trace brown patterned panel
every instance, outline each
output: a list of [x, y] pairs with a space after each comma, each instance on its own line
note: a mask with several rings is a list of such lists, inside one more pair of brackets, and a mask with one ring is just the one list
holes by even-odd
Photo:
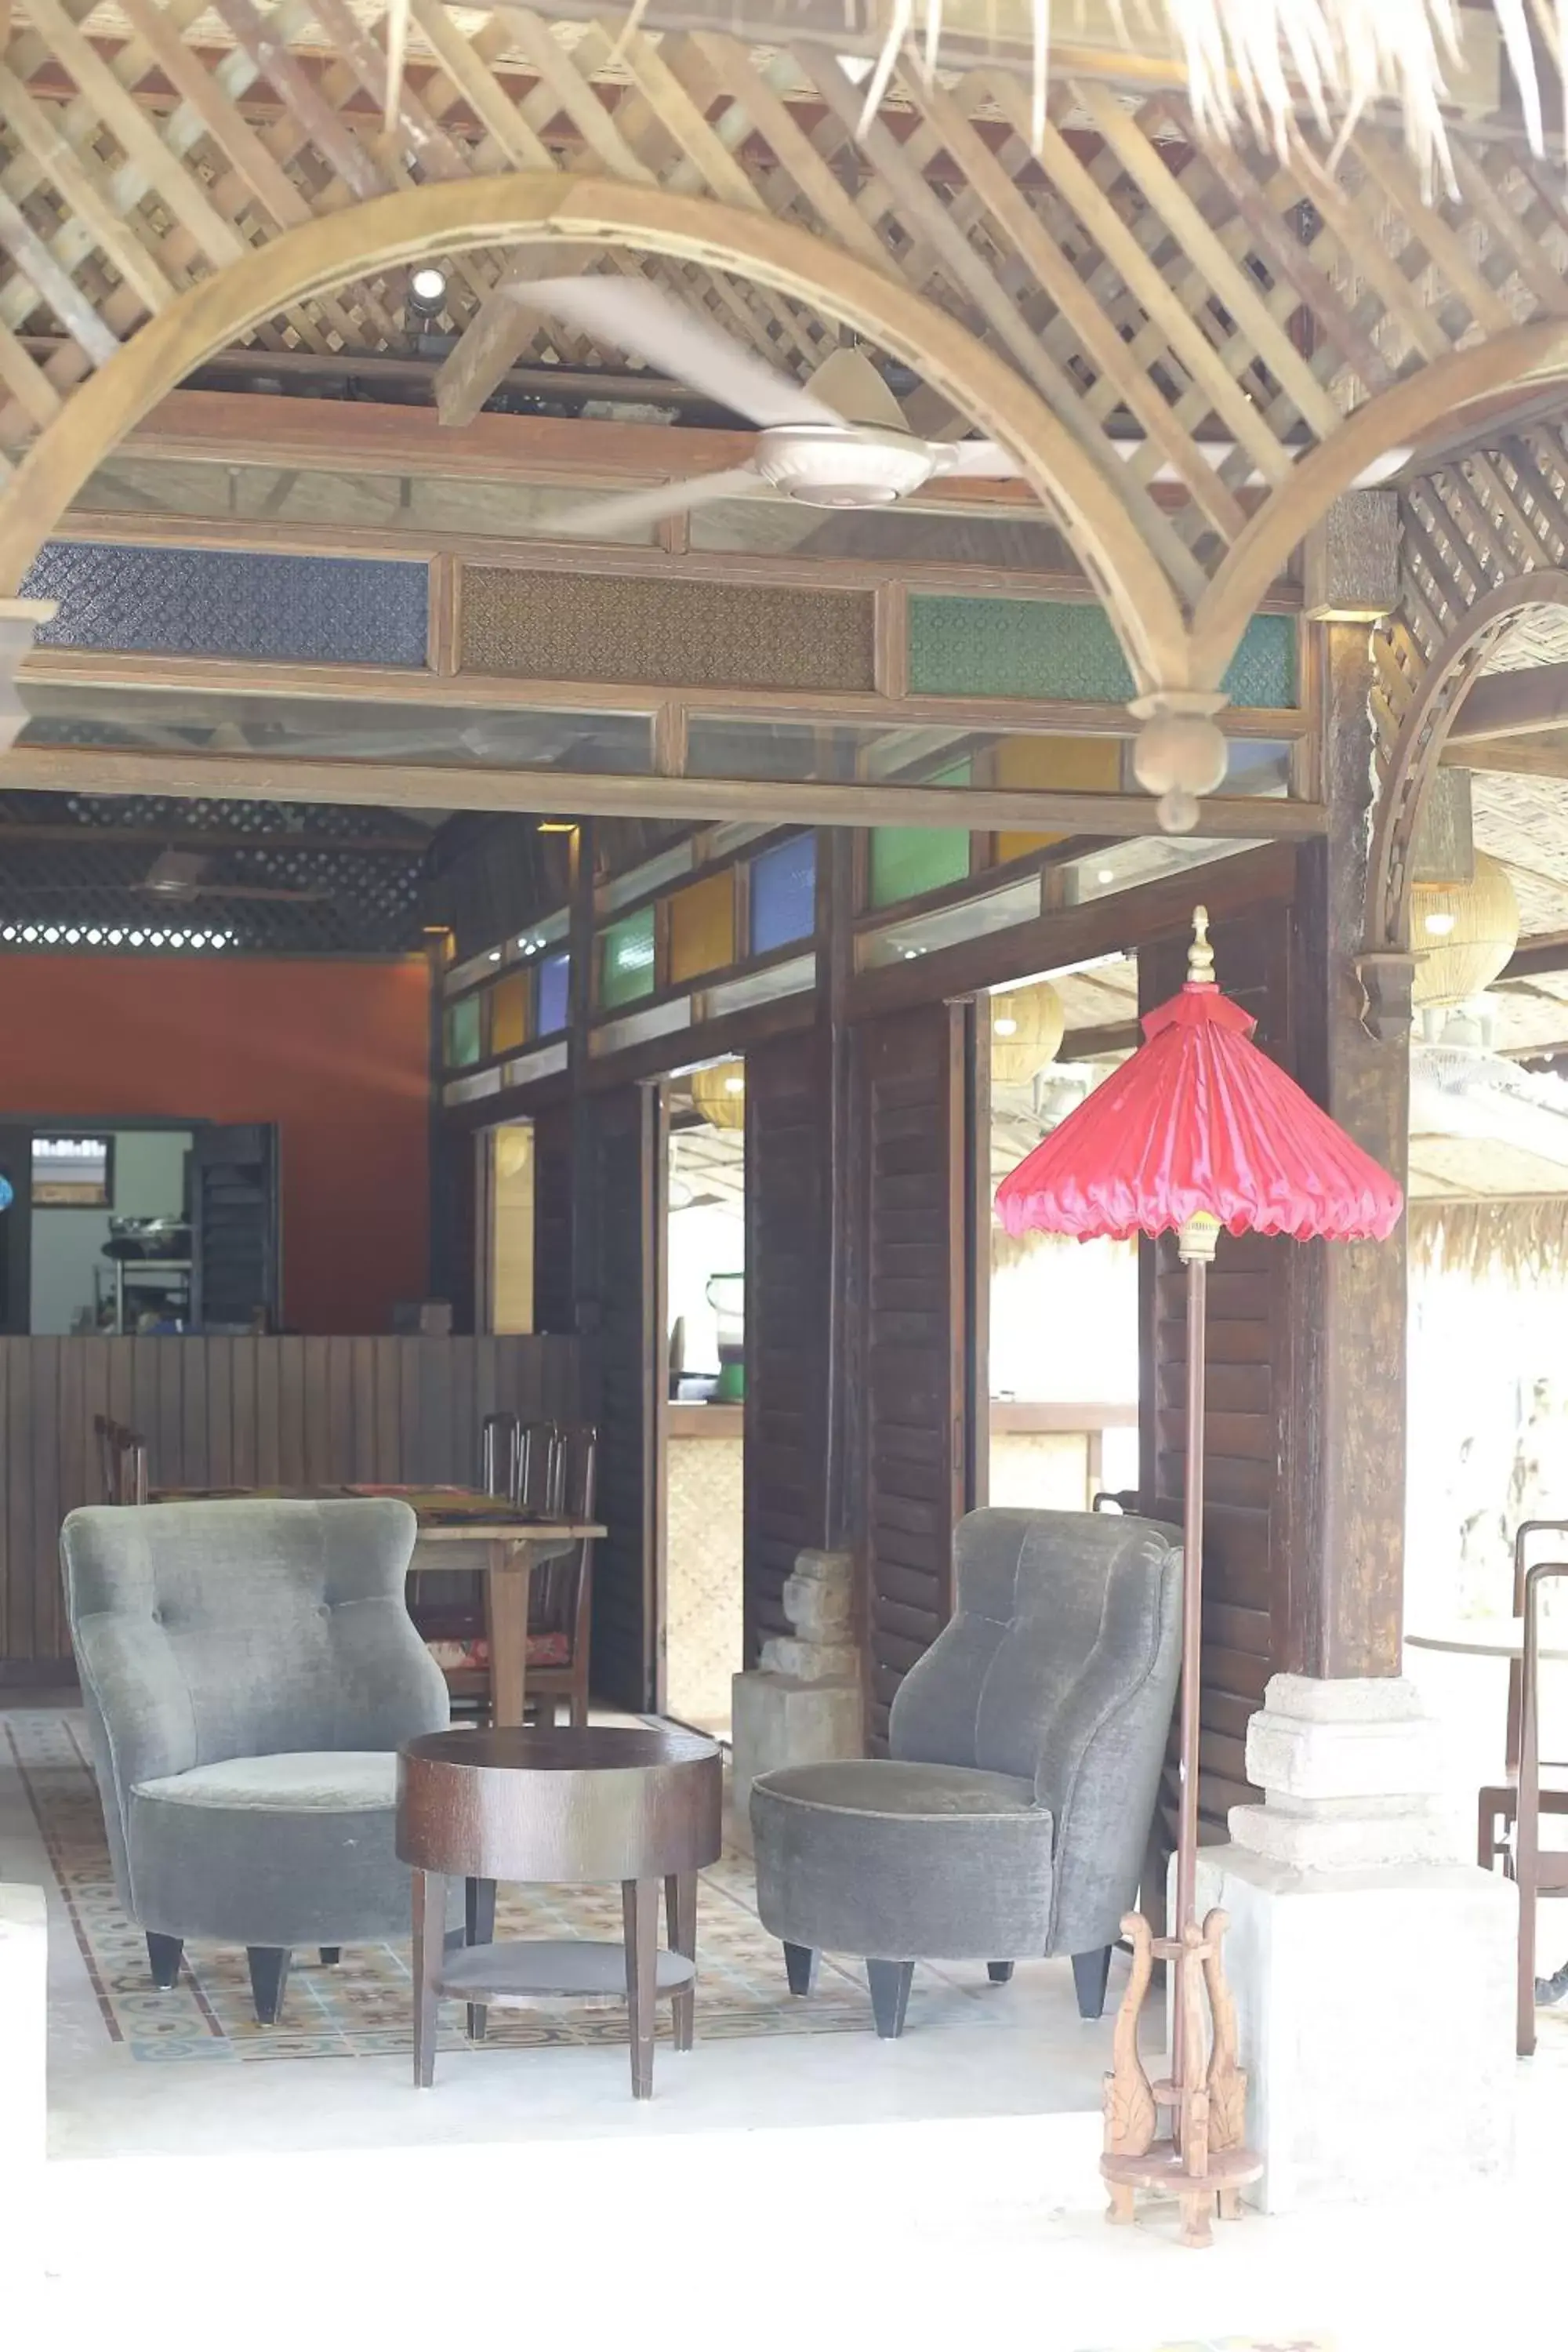
[[460, 667], [497, 675], [548, 679], [834, 691], [873, 689], [873, 608], [870, 594], [735, 587], [707, 583], [584, 577], [469, 566], [463, 579]]

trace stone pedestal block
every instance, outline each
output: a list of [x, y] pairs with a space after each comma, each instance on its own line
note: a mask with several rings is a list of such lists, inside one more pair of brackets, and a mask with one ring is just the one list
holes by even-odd
[[848, 1553], [807, 1550], [800, 1553], [782, 1591], [783, 1607], [793, 1632], [764, 1641], [758, 1671], [735, 1675], [732, 1689], [733, 1799], [737, 1824], [745, 1827], [752, 1781], [763, 1773], [788, 1765], [857, 1757], [863, 1753], [863, 1723], [858, 1654], [852, 1639], [853, 1560]]
[[1256, 2199], [1272, 2212], [1343, 2198], [1408, 2197], [1505, 2173], [1511, 2162], [1514, 2075], [1512, 2007], [1517, 1905], [1513, 1885], [1462, 1859], [1438, 1799], [1436, 1735], [1411, 1685], [1399, 1679], [1327, 1682], [1275, 1676], [1247, 1737], [1247, 1769], [1266, 1801], [1231, 1811], [1231, 1843], [1199, 1854], [1198, 1916], [1217, 1904], [1229, 1916], [1224, 1952], [1248, 2078], [1248, 2141], [1267, 2161]]
[[752, 1781], [763, 1774], [784, 1766], [859, 1757], [864, 1748], [861, 1694], [858, 1680], [827, 1680], [806, 1685], [784, 1676], [759, 1671], [733, 1678], [733, 1805], [738, 1824], [746, 1823]]
[[0, 2213], [5, 2215], [4, 2232], [18, 2277], [27, 2275], [29, 2264], [41, 2275], [44, 2227], [44, 2179], [46, 2157], [47, 1930], [44, 1890], [31, 1885], [0, 1883]]

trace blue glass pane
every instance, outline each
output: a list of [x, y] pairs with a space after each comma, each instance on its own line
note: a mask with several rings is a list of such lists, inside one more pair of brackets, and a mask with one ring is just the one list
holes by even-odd
[[757, 856], [750, 869], [751, 952], [757, 956], [813, 934], [816, 924], [816, 835], [809, 831]]
[[59, 615], [38, 631], [38, 643], [84, 648], [272, 660], [424, 667], [426, 646], [428, 583], [424, 563], [55, 541], [45, 547], [29, 572], [23, 594], [58, 600]]
[[536, 1034], [542, 1036], [561, 1031], [567, 1026], [569, 1011], [570, 954], [561, 952], [543, 959], [538, 969], [538, 984]]

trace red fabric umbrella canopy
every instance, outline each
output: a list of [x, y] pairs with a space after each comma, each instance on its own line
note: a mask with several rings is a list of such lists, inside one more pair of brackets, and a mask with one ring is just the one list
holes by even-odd
[[1008, 1233], [1047, 1229], [1086, 1239], [1177, 1230], [1200, 1213], [1215, 1217], [1231, 1233], [1286, 1234], [1297, 1238], [1385, 1238], [1404, 1207], [1401, 1187], [1250, 1040], [1255, 1021], [1209, 980], [1190, 980], [1179, 993], [1143, 1018], [1146, 1043], [1042, 1141], [998, 1187], [995, 1205]]

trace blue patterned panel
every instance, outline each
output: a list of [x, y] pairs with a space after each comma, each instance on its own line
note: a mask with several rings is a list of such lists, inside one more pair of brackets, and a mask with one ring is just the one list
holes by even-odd
[[[916, 595], [910, 604], [910, 689], [919, 693], [1025, 697], [1044, 700], [1129, 701], [1137, 690], [1114, 631], [1105, 612], [1096, 604], [1016, 599]], [[1289, 708], [1297, 699], [1296, 624], [1290, 615], [1262, 615], [1251, 621], [1226, 678], [1226, 690], [1238, 708]]]
[[569, 951], [546, 957], [538, 968], [536, 1034], [542, 1037], [563, 1030], [568, 1023], [570, 960]]
[[816, 928], [816, 841], [815, 834], [807, 832], [758, 855], [750, 865], [751, 954], [760, 955], [812, 935]]
[[38, 631], [38, 642], [76, 648], [246, 659], [424, 667], [426, 653], [427, 571], [422, 563], [54, 541], [44, 549], [28, 575], [22, 594], [58, 600], [59, 616]]

